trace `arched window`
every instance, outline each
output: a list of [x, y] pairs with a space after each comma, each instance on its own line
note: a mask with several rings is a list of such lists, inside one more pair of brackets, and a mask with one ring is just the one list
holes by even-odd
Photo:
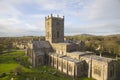
[[63, 66], [63, 68], [66, 69], [66, 63], [64, 61]]
[[47, 36], [49, 39], [49, 32], [47, 32]]
[[61, 61], [59, 61], [58, 64], [58, 66], [61, 66]]
[[57, 33], [57, 38], [61, 37], [58, 35], [60, 35], [58, 30]]
[[59, 21], [58, 23], [57, 21], [56, 25], [60, 25]]
[[40, 66], [42, 63], [42, 59], [40, 58], [38, 59]]
[[71, 72], [72, 72], [72, 67], [69, 63], [68, 65], [68, 71]]
[[114, 65], [112, 65], [110, 71], [109, 75], [110, 74], [109, 78], [110, 77], [113, 77], [114, 75]]
[[97, 66], [95, 66], [94, 69], [94, 74], [95, 74], [99, 76], [101, 76], [101, 68]]

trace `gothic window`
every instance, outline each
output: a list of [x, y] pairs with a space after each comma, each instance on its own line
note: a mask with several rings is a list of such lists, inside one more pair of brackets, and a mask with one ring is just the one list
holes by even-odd
[[96, 75], [101, 76], [101, 70], [97, 67], [95, 67], [94, 70], [94, 74], [98, 74]]
[[110, 75], [108, 76], [113, 77], [114, 73], [114, 64], [112, 67], [111, 65], [110, 74]]
[[41, 61], [41, 59], [39, 59], [39, 64]]
[[53, 37], [56, 37], [55, 33], [54, 35], [53, 33]]
[[57, 59], [54, 59], [55, 66], [57, 63]]
[[61, 66], [61, 62], [59, 60], [58, 65], [59, 66]]
[[79, 66], [77, 66], [77, 73], [80, 74], [81, 74], [82, 70], [81, 72], [81, 65]]
[[49, 59], [50, 63], [52, 60], [52, 59], [53, 58], [49, 57], [50, 61]]
[[63, 68], [66, 69], [66, 65], [64, 61], [63, 66]]
[[31, 48], [30, 51], [30, 57], [32, 57], [32, 53], [33, 53]]
[[53, 57], [49, 58], [51, 59], [51, 63], [53, 63]]
[[83, 71], [83, 67], [81, 65], [81, 71]]
[[49, 32], [47, 32], [47, 36], [49, 39]]
[[39, 64], [42, 64], [42, 58], [39, 58], [38, 61]]
[[61, 37], [59, 36], [60, 34], [58, 30], [57, 33], [57, 38]]
[[68, 65], [68, 71], [72, 72], [72, 66], [70, 65]]
[[56, 25], [60, 25], [59, 21], [58, 23], [57, 21]]
[[83, 66], [84, 70], [88, 70], [87, 65], [86, 63], [83, 63]]

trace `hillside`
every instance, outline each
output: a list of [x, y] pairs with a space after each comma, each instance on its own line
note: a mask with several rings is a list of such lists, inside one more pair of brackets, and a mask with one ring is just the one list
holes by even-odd
[[82, 40], [86, 43], [86, 50], [90, 50], [91, 51], [96, 52], [96, 49], [100, 44], [102, 47], [101, 51], [104, 55], [106, 53], [107, 54], [120, 55], [120, 34], [113, 35], [101, 36], [97, 36], [86, 34], [82, 34], [84, 35], [80, 35], [68, 36], [65, 38], [70, 39], [71, 39], [79, 41]]

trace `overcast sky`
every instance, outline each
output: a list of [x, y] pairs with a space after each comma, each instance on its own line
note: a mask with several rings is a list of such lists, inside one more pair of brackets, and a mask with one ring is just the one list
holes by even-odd
[[104, 35], [115, 34], [120, 34], [120, 0], [0, 0], [0, 37], [5, 36], [38, 36], [45, 35], [45, 22], [44, 24], [45, 16], [47, 16], [51, 14], [51, 13], [55, 16], [59, 15], [60, 17], [65, 16], [65, 35], [84, 34]]

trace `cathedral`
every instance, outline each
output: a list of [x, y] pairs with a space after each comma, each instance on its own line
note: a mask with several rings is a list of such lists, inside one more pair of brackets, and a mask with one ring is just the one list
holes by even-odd
[[29, 42], [28, 45], [27, 50], [26, 52], [28, 57], [29, 57], [28, 61], [35, 67], [43, 65], [47, 65], [52, 67], [64, 74], [69, 75], [67, 76], [77, 77], [81, 77], [86, 76], [90, 78], [93, 78], [97, 80], [115, 80], [117, 76], [117, 62], [115, 59], [109, 58], [104, 57], [95, 55], [94, 53], [89, 51], [85, 51], [85, 44], [83, 41], [79, 42], [71, 42], [64, 39], [64, 15], [63, 17], [59, 17], [59, 15], [56, 17], [51, 14], [50, 16], [45, 17], [45, 41], [40, 40], [38, 41], [34, 41], [34, 40]]

